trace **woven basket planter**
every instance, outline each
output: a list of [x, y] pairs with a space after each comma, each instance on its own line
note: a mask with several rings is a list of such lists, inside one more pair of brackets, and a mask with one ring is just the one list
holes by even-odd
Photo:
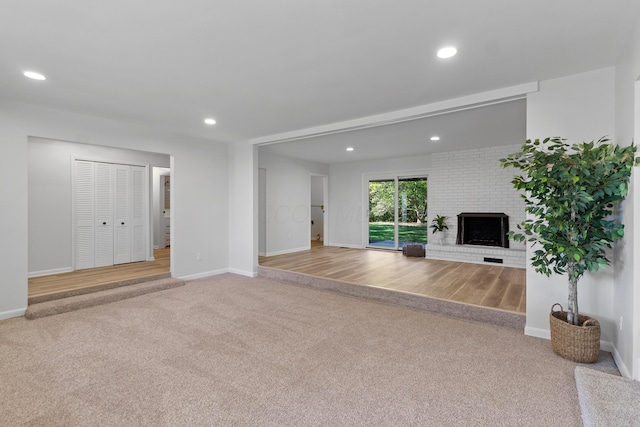
[[[579, 315], [579, 322], [581, 326], [572, 325], [567, 322], [567, 312], [565, 312], [560, 304], [556, 303], [551, 308], [550, 317], [549, 315], [552, 348], [555, 353], [564, 358], [581, 363], [592, 363], [597, 361], [599, 357], [601, 331], [599, 322], [595, 319], [583, 315]], [[553, 311], [556, 306], [560, 307], [560, 311]]]

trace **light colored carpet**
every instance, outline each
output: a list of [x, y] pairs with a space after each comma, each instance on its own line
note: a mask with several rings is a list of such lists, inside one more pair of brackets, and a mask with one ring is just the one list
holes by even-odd
[[577, 366], [575, 370], [575, 376], [583, 419], [585, 427], [607, 427], [611, 426], [622, 427], [635, 427], [640, 426], [640, 382], [593, 370], [583, 366]]
[[127, 426], [405, 426], [582, 426], [574, 376], [575, 363], [556, 357], [546, 340], [525, 336], [519, 331], [262, 278], [253, 279], [229, 274], [188, 282], [186, 286], [36, 320], [19, 318], [0, 321], [0, 426], [79, 426], [94, 425]]

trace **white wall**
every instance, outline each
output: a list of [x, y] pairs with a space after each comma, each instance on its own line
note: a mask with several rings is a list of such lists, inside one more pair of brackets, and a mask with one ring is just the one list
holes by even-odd
[[[0, 175], [2, 182], [11, 184], [1, 186], [0, 195], [3, 205], [0, 230], [3, 240], [0, 250], [0, 268], [2, 275], [0, 286], [0, 318], [22, 315], [27, 305], [28, 240], [28, 136], [169, 154], [172, 154], [172, 183], [175, 193], [172, 214], [172, 227], [176, 237], [172, 245], [172, 274], [176, 277], [194, 277], [228, 270], [229, 233], [227, 145], [213, 141], [173, 134], [167, 130], [61, 111], [0, 101], [0, 115], [3, 119], [0, 128], [0, 142], [4, 151], [0, 161]], [[196, 261], [195, 256], [199, 251], [203, 261]]]
[[165, 247], [165, 222], [164, 217], [165, 213], [164, 204], [164, 181], [163, 176], [170, 176], [170, 168], [154, 167], [152, 171], [152, 206], [153, 242], [154, 247], [163, 248]]
[[28, 138], [29, 165], [28, 172], [29, 245], [28, 249], [29, 253], [28, 270], [30, 274], [54, 273], [56, 271], [70, 271], [73, 265], [72, 254], [72, 197], [71, 168], [72, 158], [125, 164], [169, 166], [169, 155], [60, 141], [37, 138]]
[[[449, 228], [446, 234], [446, 244], [452, 245], [456, 244], [457, 228], [457, 215], [463, 212], [489, 212], [504, 213], [509, 216], [509, 224], [511, 231], [525, 219], [525, 208], [523, 200], [511, 182], [516, 173], [514, 169], [500, 167], [500, 159], [518, 151], [525, 139], [524, 134], [515, 141], [521, 144], [481, 149], [432, 154], [433, 165], [429, 174], [429, 188], [428, 197], [429, 217], [432, 218], [436, 215], [448, 216], [447, 223]], [[523, 245], [510, 241], [510, 249], [523, 249]]]
[[266, 255], [273, 255], [293, 252], [310, 248], [310, 183], [312, 174], [329, 175], [329, 166], [324, 164], [300, 160], [259, 151], [259, 167], [266, 169]]
[[257, 158], [257, 147], [241, 141], [230, 145], [228, 158], [229, 168], [229, 185], [227, 205], [221, 199], [219, 209], [229, 211], [229, 228], [231, 235], [229, 242], [229, 272], [252, 277], [257, 276], [258, 255], [259, 233], [258, 235], [259, 205], [258, 182], [259, 178]]
[[[572, 143], [594, 140], [606, 135], [614, 137], [614, 68], [608, 68], [558, 79], [540, 82], [540, 90], [536, 93], [529, 94], [527, 100], [527, 138], [543, 138], [549, 136], [560, 136]], [[553, 303], [560, 302], [566, 309], [568, 290], [566, 276], [553, 276], [549, 279], [538, 273], [529, 265], [527, 269], [527, 317], [525, 333], [532, 335], [549, 338], [549, 327], [548, 314]], [[602, 329], [602, 340], [612, 344], [616, 338], [615, 331], [618, 314], [614, 309], [613, 300], [613, 267], [595, 274], [586, 273], [578, 285], [579, 310], [583, 313], [595, 317], [600, 321]], [[527, 259], [532, 256], [528, 252]]]
[[[622, 319], [621, 324], [616, 330], [614, 341], [618, 364], [625, 375], [640, 380], [640, 267], [638, 259], [640, 252], [640, 209], [634, 206], [640, 198], [640, 172], [637, 167], [633, 173], [631, 191], [621, 207], [620, 218], [625, 225], [625, 237], [615, 248], [615, 268], [613, 302], [618, 320]], [[616, 142], [622, 145], [628, 145], [633, 139], [637, 145], [640, 140], [640, 19], [621, 54], [615, 70], [615, 126]]]
[[405, 172], [428, 170], [431, 166], [431, 156], [418, 156], [358, 162], [340, 163], [330, 165], [329, 194], [328, 200], [329, 210], [329, 244], [333, 246], [342, 246], [359, 248], [363, 247], [363, 226], [368, 223], [368, 213], [363, 205], [364, 184], [363, 179], [364, 174], [396, 173], [401, 175]]

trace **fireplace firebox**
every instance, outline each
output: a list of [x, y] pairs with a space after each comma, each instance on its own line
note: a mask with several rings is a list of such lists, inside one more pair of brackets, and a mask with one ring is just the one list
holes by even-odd
[[505, 248], [509, 248], [509, 240], [507, 236], [509, 230], [508, 217], [505, 213], [462, 213], [458, 215], [458, 223], [456, 244], [463, 244], [489, 246], [496, 246]]

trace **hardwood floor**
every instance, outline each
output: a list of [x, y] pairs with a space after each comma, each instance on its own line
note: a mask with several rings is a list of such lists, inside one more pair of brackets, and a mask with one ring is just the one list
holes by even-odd
[[[488, 265], [484, 265], [406, 257], [397, 251], [365, 249], [353, 249], [325, 246], [321, 242], [313, 241], [311, 250], [275, 256], [259, 258], [259, 265], [351, 283], [379, 287], [520, 313], [525, 313], [525, 269]], [[120, 281], [170, 272], [170, 248], [154, 250], [155, 261], [134, 263], [31, 278], [28, 282], [28, 297], [35, 298]]]
[[354, 249], [326, 246], [322, 246], [322, 242], [312, 242], [311, 250], [268, 257], [259, 257], [259, 265], [290, 271], [356, 284], [379, 287], [509, 311], [525, 313], [525, 269], [506, 267], [498, 265], [485, 265], [407, 257], [398, 251], [393, 251], [366, 249]]
[[30, 299], [92, 287], [114, 282], [123, 281], [156, 275], [170, 272], [170, 247], [154, 250], [154, 261], [138, 262], [98, 268], [82, 270], [52, 275], [28, 278], [28, 298]]

